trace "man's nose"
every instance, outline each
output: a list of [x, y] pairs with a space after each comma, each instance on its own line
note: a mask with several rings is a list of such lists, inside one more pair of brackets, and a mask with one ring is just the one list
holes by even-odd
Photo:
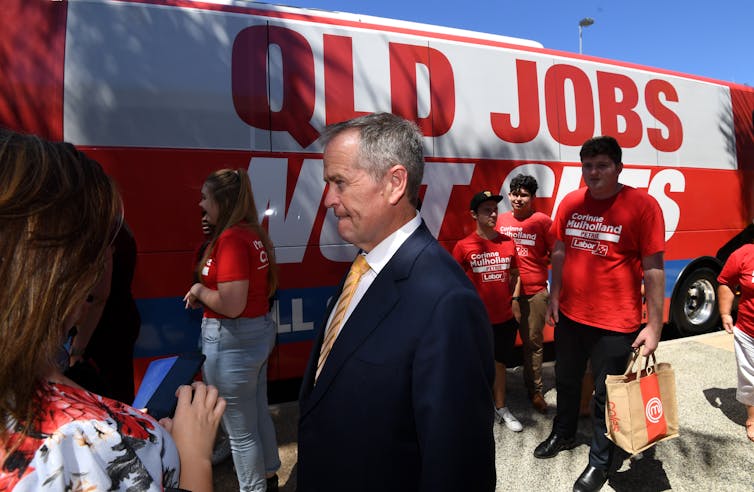
[[336, 203], [336, 195], [333, 191], [332, 187], [328, 184], [325, 189], [324, 206], [328, 208], [334, 207]]

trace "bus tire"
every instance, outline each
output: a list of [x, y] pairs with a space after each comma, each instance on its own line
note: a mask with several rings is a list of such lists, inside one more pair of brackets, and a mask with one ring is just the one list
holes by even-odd
[[671, 304], [671, 313], [674, 324], [681, 335], [688, 336], [710, 332], [720, 327], [720, 318], [717, 299], [717, 273], [709, 267], [702, 267], [694, 270], [685, 277]]

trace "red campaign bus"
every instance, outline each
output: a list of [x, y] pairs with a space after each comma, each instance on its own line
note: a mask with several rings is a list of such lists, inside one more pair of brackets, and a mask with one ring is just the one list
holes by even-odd
[[718, 326], [715, 277], [730, 249], [751, 240], [754, 92], [750, 87], [632, 64], [551, 50], [531, 41], [373, 17], [227, 0], [200, 2], [184, 0], [12, 0], [4, 2], [0, 34], [0, 125], [73, 143], [100, 162], [119, 184], [140, 252], [134, 287], [143, 321], [136, 349], [139, 367], [154, 357], [196, 349], [201, 314], [185, 310], [181, 299], [191, 283], [196, 247], [202, 241], [198, 203], [202, 181], [213, 170], [225, 167], [247, 167], [260, 212], [275, 244], [282, 276], [273, 309], [278, 325], [278, 344], [269, 364], [272, 381], [301, 376], [315, 327], [321, 320], [329, 297], [356, 252], [339, 238], [333, 213], [324, 209], [320, 134], [325, 125], [374, 111], [390, 111], [417, 122], [425, 137], [426, 167], [421, 194], [423, 219], [448, 250], [473, 227], [466, 208], [473, 193], [483, 189], [506, 191], [511, 178], [522, 171], [536, 176], [540, 186], [536, 208], [553, 216], [563, 196], [581, 185], [579, 150], [584, 140], [599, 134], [614, 135], [625, 149], [621, 182], [646, 190], [658, 200], [666, 220], [666, 320], [686, 334], [708, 331]]

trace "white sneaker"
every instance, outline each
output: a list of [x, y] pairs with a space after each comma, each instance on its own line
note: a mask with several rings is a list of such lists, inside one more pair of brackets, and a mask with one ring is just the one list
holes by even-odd
[[516, 432], [520, 432], [523, 430], [523, 426], [509, 410], [507, 407], [502, 407], [504, 408], [496, 409], [496, 418], [499, 423], [505, 423], [506, 427], [512, 431]]

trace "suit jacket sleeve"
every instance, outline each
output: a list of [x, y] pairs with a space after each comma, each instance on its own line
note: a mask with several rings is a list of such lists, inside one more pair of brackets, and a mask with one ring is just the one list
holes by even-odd
[[491, 327], [481, 301], [473, 290], [455, 288], [439, 299], [431, 317], [433, 329], [427, 330], [418, 345], [413, 368], [414, 413], [422, 461], [421, 491], [461, 490], [492, 491], [495, 487], [492, 384], [494, 379], [494, 364]]

